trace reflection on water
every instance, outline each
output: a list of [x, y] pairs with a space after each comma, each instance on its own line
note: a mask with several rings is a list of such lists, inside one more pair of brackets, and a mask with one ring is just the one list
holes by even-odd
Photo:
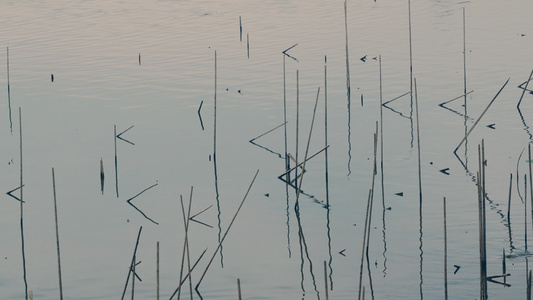
[[214, 102], [213, 133], [213, 153], [212, 157], [214, 174], [215, 197], [217, 206], [218, 234], [218, 239], [220, 251], [220, 258], [221, 266], [224, 267], [223, 256], [223, 247], [221, 237], [222, 232], [221, 221], [221, 210], [219, 188], [218, 181], [217, 162], [216, 158], [217, 146], [217, 100], [217, 53], [215, 50], [214, 55]]
[[[465, 266], [450, 278], [450, 298], [478, 298], [478, 209], [474, 187], [479, 178], [471, 168], [472, 145], [487, 140], [486, 254], [488, 266], [498, 263], [502, 248], [514, 258], [505, 271], [514, 275], [503, 279], [513, 286], [489, 285], [491, 299], [516, 299], [526, 288], [527, 261], [515, 245], [531, 235], [531, 226], [524, 226], [532, 213], [523, 209], [531, 193], [524, 190], [530, 162], [520, 149], [533, 140], [530, 124], [532, 107], [528, 75], [533, 39], [530, 30], [532, 2], [523, 0], [511, 2], [473, 0], [462, 3], [353, 1], [260, 2], [234, 1], [88, 1], [28, 2], [0, 2], [0, 33], [6, 54], [0, 88], [5, 123], [0, 133], [0, 177], [9, 196], [0, 215], [2, 253], [0, 281], [5, 283], [0, 298], [21, 299], [32, 289], [37, 299], [58, 299], [56, 261], [47, 256], [56, 249], [47, 172], [51, 166], [63, 170], [61, 196], [69, 201], [57, 208], [62, 215], [62, 276], [66, 297], [117, 298], [128, 270], [127, 285], [138, 298], [153, 298], [157, 284], [165, 298], [180, 287], [180, 260], [177, 256], [184, 244], [186, 226], [191, 258], [197, 259], [189, 283], [205, 279], [201, 297], [208, 299], [236, 299], [235, 277], [241, 279], [243, 299], [270, 295], [275, 299], [324, 298], [323, 285], [333, 300], [354, 298], [361, 269], [361, 294], [373, 299], [438, 297], [443, 294], [442, 243], [441, 204], [429, 199], [447, 199], [449, 261]], [[244, 176], [251, 168], [263, 170], [227, 240], [222, 229], [227, 211], [235, 211], [238, 190], [247, 184]], [[24, 183], [18, 181], [18, 139], [12, 136], [11, 104], [25, 108]], [[195, 207], [207, 208], [187, 219], [203, 226], [188, 226], [179, 221], [175, 197], [195, 185]], [[115, 193], [104, 193], [104, 161], [114, 161]], [[381, 190], [381, 209], [369, 208], [367, 228], [363, 233], [368, 185], [372, 202]], [[415, 135], [415, 76], [418, 82], [417, 133], [419, 159], [412, 157]], [[156, 281], [154, 242], [161, 241], [161, 283]], [[141, 225], [144, 232], [133, 259], [127, 245]], [[21, 258], [18, 209], [24, 200], [24, 244]], [[504, 79], [520, 88], [500, 90], [499, 100], [486, 104]], [[317, 87], [323, 84], [324, 106], [312, 106]], [[379, 55], [379, 68], [351, 57], [367, 57]], [[351, 106], [351, 91], [357, 91], [365, 105]], [[213, 264], [201, 259], [205, 249], [222, 264]], [[498, 125], [496, 131], [477, 124], [487, 120]], [[252, 35], [253, 45], [243, 41], [244, 29]], [[24, 282], [23, 260], [27, 260], [27, 288]], [[436, 165], [449, 169], [449, 177], [437, 171]], [[423, 188], [425, 201], [412, 201]], [[114, 126], [114, 146], [109, 142], [110, 126]], [[374, 146], [369, 137], [378, 122]], [[118, 195], [139, 195], [122, 202]], [[218, 88], [246, 93], [217, 93]], [[326, 273], [316, 272], [324, 261]], [[24, 199], [16, 195], [24, 185]], [[381, 55], [387, 59], [382, 73]], [[461, 138], [460, 150], [452, 151]], [[506, 210], [499, 207], [509, 198]], [[143, 280], [130, 280], [140, 273]], [[390, 191], [403, 197], [388, 197]]]

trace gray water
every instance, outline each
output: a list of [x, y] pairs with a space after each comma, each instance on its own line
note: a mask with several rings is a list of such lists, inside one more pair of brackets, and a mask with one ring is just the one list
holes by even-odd
[[[160, 299], [168, 299], [178, 284], [185, 235], [179, 195], [187, 205], [193, 185], [191, 216], [209, 207], [195, 219], [210, 226], [191, 221], [189, 231], [190, 255], [193, 263], [207, 247], [206, 253], [192, 274], [193, 286], [198, 282], [245, 194], [256, 171], [260, 171], [243, 206], [198, 290], [204, 299], [237, 299], [237, 278], [241, 279], [242, 299], [325, 299], [324, 260], [330, 299], [357, 298], [366, 205], [372, 182], [375, 122], [380, 121], [380, 72], [378, 58], [381, 54], [383, 103], [411, 90], [408, 1], [347, 1], [350, 93], [347, 97], [344, 1], [1, 1], [0, 5], [0, 47], [2, 55], [0, 78], [0, 187], [5, 193], [20, 186], [19, 106], [22, 111], [24, 242], [28, 288], [36, 299], [58, 299], [59, 293], [51, 169], [55, 170], [63, 291], [65, 299], [117, 299], [122, 295], [140, 226], [142, 230], [136, 257], [141, 262], [136, 268], [135, 296], [140, 299], [156, 299], [156, 242], [160, 243]], [[367, 268], [366, 257], [362, 276], [367, 299], [431, 299], [444, 298], [443, 197], [447, 197], [448, 291], [451, 299], [478, 299], [480, 286], [477, 188], [474, 180], [478, 165], [477, 147], [484, 138], [487, 165], [487, 247], [488, 275], [501, 274], [502, 249], [512, 257], [507, 260], [508, 286], [488, 283], [490, 299], [515, 299], [526, 295], [525, 231], [532, 237], [530, 209], [524, 221], [524, 174], [528, 174], [527, 145], [533, 141], [529, 124], [533, 122], [531, 93], [526, 92], [519, 111], [515, 108], [533, 66], [531, 1], [411, 1], [413, 76], [416, 80], [419, 111], [422, 187], [422, 207], [419, 201], [416, 122], [409, 95], [388, 104], [398, 113], [383, 107], [383, 178], [378, 161]], [[296, 154], [296, 73], [299, 69], [299, 162], [305, 155], [316, 95], [320, 86], [319, 100], [309, 148], [309, 156], [324, 148], [324, 68], [327, 55], [328, 185], [330, 206], [326, 207], [325, 157], [323, 153], [308, 161], [299, 198], [299, 223], [294, 209], [297, 192], [276, 177], [285, 172], [283, 126], [250, 144], [250, 140], [284, 123], [283, 51], [295, 44], [285, 57], [288, 153]], [[25, 298], [20, 225], [20, 202], [3, 193], [0, 220], [0, 296], [8, 300]], [[504, 83], [511, 79], [461, 147], [453, 152], [465, 134], [465, 117], [437, 105], [464, 94], [463, 7], [466, 13], [466, 60], [467, 82], [467, 129], [471, 128]], [[513, 176], [510, 237], [506, 221], [510, 172]], [[117, 182], [115, 178], [114, 125], [118, 133], [135, 126], [120, 136], [134, 144], [117, 139]], [[216, 172], [214, 162], [215, 51], [217, 72], [216, 109]], [[463, 98], [446, 105], [464, 115]], [[131, 201], [148, 219], [125, 201], [154, 184], [158, 184]], [[100, 185], [100, 158], [104, 164], [105, 182], [103, 194]], [[9, 102], [6, 53], [9, 46]], [[181, 297], [189, 298], [188, 284]], [[449, 167], [449, 176], [438, 171]], [[238, 17], [242, 20], [242, 42]]]

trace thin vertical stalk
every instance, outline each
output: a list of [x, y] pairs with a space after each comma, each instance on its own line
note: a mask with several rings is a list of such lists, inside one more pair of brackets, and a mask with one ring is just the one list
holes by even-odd
[[8, 103], [9, 114], [10, 130], [11, 134], [13, 133], [12, 116], [11, 106], [10, 87], [10, 78], [9, 59], [9, 47], [7, 47], [7, 85]]
[[512, 189], [512, 173], [510, 173], [510, 181], [509, 188], [508, 205], [507, 216], [508, 226], [510, 229], [511, 223], [511, 207]]
[[511, 219], [511, 208], [512, 188], [512, 183], [513, 179], [512, 177], [512, 173], [510, 173], [509, 193], [508, 199], [507, 216], [507, 223], [509, 238], [510, 247], [510, 251], [512, 252], [514, 248], [512, 241]]
[[526, 252], [528, 250], [527, 235], [527, 174], [524, 174], [524, 199], [525, 197], [524, 204], [524, 219], [525, 217], [524, 225], [525, 229], [524, 236], [525, 248]]
[[374, 292], [370, 266], [369, 255], [369, 250], [371, 230], [371, 224], [374, 198], [375, 178], [377, 174], [377, 155], [378, 127], [378, 123], [376, 120], [376, 126], [374, 136], [374, 159], [372, 175], [372, 181], [371, 192], [372, 190], [371, 196], [369, 213], [368, 220], [368, 226], [367, 230], [368, 230], [366, 238], [367, 240], [366, 242], [365, 255], [367, 262], [367, 268], [369, 279], [369, 284], [372, 298], [374, 298]]
[[252, 187], [259, 172], [259, 170], [257, 170], [244, 196], [241, 202], [227, 228], [218, 245], [202, 275], [199, 280], [196, 286], [195, 285], [195, 290], [198, 291], [198, 289], [210, 266], [219, 249], [221, 249], [222, 244], [229, 231], [235, 220], [245, 201]]
[[320, 86], [317, 91], [317, 93], [314, 107], [312, 120], [308, 139], [305, 153], [304, 160], [302, 167], [302, 175], [301, 177], [298, 185], [296, 198], [295, 205], [295, 209], [298, 213], [299, 209], [299, 197], [300, 195], [303, 182], [303, 173], [304, 175], [307, 160], [310, 143], [312, 134], [313, 128], [316, 112], [318, 101], [319, 100]]
[[464, 85], [464, 94], [465, 116], [465, 120], [467, 119], [466, 108], [467, 85], [466, 56], [466, 32], [465, 13], [465, 9], [464, 6], [462, 11], [463, 13], [463, 57]]
[[409, 41], [410, 73], [410, 115], [409, 120], [410, 118], [411, 132], [411, 147], [413, 147], [413, 114], [413, 65], [412, 44], [412, 36], [411, 15], [411, 4], [410, 0], [408, 0], [408, 5], [409, 27]]
[[528, 143], [528, 155], [529, 177], [529, 181], [531, 204], [531, 216], [532, 220], [531, 224], [533, 229], [533, 181], [531, 153], [531, 143]]
[[[412, 1], [408, 0], [408, 7], [409, 27], [409, 43], [410, 63], [410, 84], [411, 102], [411, 106], [412, 108], [413, 100], [413, 66], [413, 61], [412, 56], [413, 58], [412, 51], [412, 35], [411, 16], [411, 2]], [[411, 118], [412, 116], [412, 111], [411, 113]]]
[[327, 59], [325, 56], [324, 73], [324, 82], [325, 86], [324, 87], [325, 100], [324, 109], [324, 129], [325, 133], [324, 140], [324, 147], [326, 147], [325, 152], [325, 173], [326, 193], [326, 204], [329, 210], [329, 191], [328, 158], [328, 148], [327, 150], [328, 142], [328, 114], [327, 107], [328, 109], [327, 94]]
[[420, 241], [419, 247], [420, 253], [420, 283], [419, 287], [421, 298], [423, 298], [423, 292], [422, 288], [423, 280], [423, 263], [422, 265], [423, 257], [423, 243], [422, 236], [423, 214], [423, 202], [422, 191], [421, 158], [420, 134], [418, 102], [417, 93], [417, 88], [416, 77], [414, 80], [415, 105], [416, 126], [417, 140], [417, 147], [418, 169], [418, 176], [419, 198], [419, 215], [420, 233], [420, 237], [419, 241]]
[[478, 206], [479, 228], [479, 242], [480, 264], [480, 300], [485, 300], [484, 291], [484, 284], [486, 279], [484, 275], [484, 261], [483, 232], [483, 209], [482, 183], [483, 185], [482, 176], [482, 163], [481, 148], [478, 144], [478, 153], [479, 169], [477, 173], [477, 178], [478, 200]]
[[421, 167], [421, 159], [420, 140], [420, 136], [419, 115], [418, 106], [417, 91], [416, 78], [414, 79], [415, 95], [415, 99], [416, 119], [417, 139], [418, 161], [418, 169], [419, 197], [419, 201], [420, 209], [421, 211], [422, 203], [422, 198]]
[[363, 243], [361, 256], [360, 269], [359, 280], [358, 299], [360, 300], [361, 298], [362, 279], [364, 262], [364, 255], [366, 247], [367, 238], [368, 226], [369, 228], [368, 220], [370, 211], [371, 201], [372, 190], [370, 188], [369, 191], [366, 212], [365, 223], [363, 239]]
[[21, 249], [23, 269], [23, 278], [25, 286], [25, 299], [28, 300], [28, 287], [26, 270], [25, 247], [24, 233], [23, 208], [24, 199], [23, 198], [23, 153], [22, 130], [21, 108], [19, 106], [19, 129], [20, 151], [20, 215]]
[[488, 299], [487, 290], [487, 218], [485, 206], [487, 197], [487, 193], [485, 187], [485, 141], [483, 138], [481, 141], [481, 177], [483, 181], [481, 185], [482, 199], [483, 203], [483, 277], [484, 299]]
[[130, 277], [134, 269], [136, 257], [136, 251], [137, 251], [140, 238], [142, 230], [142, 226], [140, 226], [138, 234], [134, 251], [131, 263], [128, 270], [128, 273], [125, 286], [123, 292], [121, 299], [124, 299], [124, 297], [126, 293], [127, 287], [129, 280]]
[[385, 210], [385, 201], [384, 180], [384, 165], [383, 167], [384, 156], [383, 149], [384, 151], [383, 142], [383, 104], [382, 77], [382, 68], [381, 55], [379, 55], [379, 62], [380, 94], [380, 152], [381, 180], [381, 184], [382, 202], [384, 212]]
[[387, 251], [386, 236], [386, 223], [385, 219], [386, 211], [385, 199], [384, 176], [384, 152], [383, 123], [383, 100], [382, 77], [382, 62], [381, 55], [379, 55], [379, 68], [380, 102], [380, 160], [381, 182], [381, 187], [382, 209], [382, 223], [383, 227], [382, 232], [384, 249], [383, 253], [384, 261], [384, 267], [383, 271], [384, 277], [386, 274], [387, 265], [386, 249]]
[[[285, 169], [288, 170], [290, 169], [289, 162], [290, 162], [289, 158], [287, 154], [288, 150], [287, 149], [287, 119], [286, 98], [286, 65], [285, 61], [286, 59], [286, 55], [282, 53], [283, 59], [283, 100], [284, 122], [284, 151], [285, 165]], [[286, 182], [290, 182], [288, 173], [286, 176]]]
[[[185, 236], [182, 250], [182, 254], [180, 272], [180, 276], [179, 281], [182, 282], [183, 278], [183, 274], [185, 263], [185, 258], [187, 254], [188, 242], [188, 220], [186, 214], [185, 216], [185, 211], [183, 203], [183, 198], [181, 194], [180, 196], [180, 200], [183, 219], [184, 224]], [[181, 295], [181, 288], [178, 292], [177, 299], [179, 300]]]
[[136, 262], [136, 257], [134, 257], [133, 262], [132, 273], [133, 271], [132, 282], [131, 299], [132, 300], [134, 300], [135, 285], [135, 281], [136, 273], [135, 268], [137, 263]]
[[[467, 84], [466, 61], [466, 26], [465, 9], [463, 6], [463, 61], [464, 89], [464, 104], [463, 102], [464, 110], [464, 120], [465, 136], [467, 135], [468, 131], [468, 126], [467, 103]], [[466, 140], [465, 143], [465, 165], [466, 163], [465, 168], [468, 164], [468, 158], [467, 154], [468, 150], [468, 144]]]
[[290, 162], [289, 157], [287, 153], [288, 152], [287, 147], [287, 120], [286, 97], [286, 62], [285, 64], [286, 57], [285, 53], [282, 53], [283, 59], [283, 108], [284, 126], [283, 124], [284, 130], [284, 151], [285, 167], [286, 173], [285, 178], [286, 186], [285, 184], [286, 192], [286, 210], [287, 222], [286, 220], [287, 228], [287, 246], [289, 257], [291, 257], [290, 236], [290, 220], [289, 203], [289, 199], [288, 188], [290, 181], [290, 172], [287, 171], [290, 169]]
[[[507, 274], [506, 261], [505, 247], [504, 249], [503, 247], [502, 252], [502, 274]], [[502, 277], [504, 278], [504, 283], [506, 283], [506, 280], [507, 276]]]
[[[180, 283], [183, 279], [183, 272], [185, 261], [185, 257], [187, 257], [187, 263], [189, 274], [191, 271], [191, 267], [189, 247], [189, 240], [188, 231], [189, 225], [190, 215], [192, 200], [193, 187], [191, 185], [190, 197], [187, 215], [185, 214], [185, 210], [183, 202], [183, 198], [180, 194], [180, 200], [183, 218], [185, 235], [182, 256], [181, 264], [180, 279]], [[189, 276], [190, 298], [192, 300], [193, 298], [192, 280], [191, 277], [193, 276]], [[180, 299], [180, 295], [181, 291], [178, 291], [178, 295], [177, 298]]]
[[[220, 243], [222, 230], [221, 225], [221, 209], [219, 197], [218, 180], [217, 166], [216, 153], [216, 140], [217, 134], [216, 130], [217, 116], [217, 53], [215, 50], [214, 57], [214, 110], [213, 145], [213, 163], [215, 184], [215, 188], [217, 208], [218, 230], [218, 239]], [[221, 247], [220, 252], [221, 265], [223, 268], [223, 258], [222, 249]]]
[[[190, 223], [190, 216], [192, 204], [193, 190], [193, 186], [191, 186], [189, 203], [188, 207], [188, 211], [186, 224], [186, 228], [187, 248], [187, 257], [188, 269], [190, 275], [191, 271], [190, 251], [189, 236], [188, 231]], [[193, 299], [192, 276], [189, 276], [190, 300], [194, 300]]]
[[115, 188], [116, 186], [116, 192], [117, 198], [119, 198], [118, 181], [118, 168], [117, 149], [117, 138], [116, 125], [114, 125], [114, 143], [115, 157], [114, 155], [115, 161], [115, 177], [116, 183]]
[[324, 276], [325, 292], [325, 296], [326, 300], [330, 299], [329, 298], [328, 289], [327, 270], [327, 264], [325, 260], [323, 264], [324, 266]]
[[347, 0], [345, 0], [344, 5], [345, 29], [346, 51], [346, 76], [347, 96], [347, 100], [348, 120], [347, 124], [348, 128], [348, 137], [347, 135], [348, 143], [348, 162], [347, 166], [348, 172], [347, 176], [349, 177], [351, 174], [351, 152], [352, 148], [351, 141], [351, 92], [350, 81], [349, 58], [348, 36], [347, 13]]
[[444, 231], [444, 284], [445, 300], [449, 299], [448, 298], [448, 287], [447, 266], [447, 216], [446, 201], [446, 197], [444, 197], [443, 200], [443, 213], [444, 219], [443, 223]]
[[240, 300], [242, 299], [241, 292], [241, 287], [240, 280], [238, 277], [237, 281], [238, 291], [238, 299]]
[[160, 264], [160, 257], [159, 253], [160, 245], [159, 241], [157, 241], [156, 252], [156, 298], [158, 300], [160, 299], [160, 272], [159, 268]]
[[216, 152], [216, 121], [217, 113], [216, 109], [217, 99], [217, 53], [215, 50], [214, 57], [214, 123], [213, 132], [214, 130], [213, 139], [213, 159], [215, 162]]
[[477, 184], [478, 186], [478, 210], [479, 226], [478, 231], [479, 229], [479, 248], [480, 270], [480, 299], [483, 300], [484, 298], [483, 289], [484, 291], [483, 284], [484, 280], [483, 275], [483, 254], [482, 233], [482, 214], [481, 193], [480, 180], [479, 178], [481, 173], [478, 170], [477, 174], [478, 180]]
[[55, 222], [56, 238], [57, 257], [58, 259], [58, 271], [59, 283], [60, 299], [62, 300], [63, 298], [62, 280], [61, 271], [60, 247], [59, 239], [58, 224], [57, 206], [56, 195], [56, 190], [55, 177], [54, 168], [52, 168], [53, 193], [54, 201]]
[[530, 269], [528, 274], [527, 272], [527, 299], [530, 300], [531, 300], [531, 271]]
[[346, 53], [346, 75], [347, 95], [348, 103], [350, 103], [350, 96], [351, 92], [350, 81], [349, 58], [348, 36], [347, 13], [347, 0], [345, 0], [344, 5], [345, 28], [345, 37], [346, 45], [345, 49]]
[[242, 21], [241, 16], [239, 16], [239, 20], [240, 34], [240, 40], [242, 43], [242, 31], [243, 33], [242, 28]]
[[[296, 135], [295, 148], [296, 146], [295, 154], [296, 164], [300, 163], [299, 162], [298, 160], [299, 152], [299, 70], [296, 70]], [[298, 180], [298, 168], [295, 168], [295, 180]]]
[[[324, 138], [325, 156], [325, 174], [326, 196], [326, 208], [327, 210], [326, 215], [327, 225], [328, 247], [329, 261], [330, 271], [331, 289], [333, 289], [333, 283], [331, 265], [332, 261], [331, 248], [330, 223], [330, 212], [329, 189], [329, 181], [328, 148], [327, 150], [328, 142], [328, 113], [327, 84], [327, 58], [325, 55], [324, 74], [324, 92], [325, 96], [324, 113], [324, 128], [325, 134]], [[328, 299], [328, 290], [327, 277], [326, 262], [324, 261], [325, 280], [326, 296], [326, 300]]]

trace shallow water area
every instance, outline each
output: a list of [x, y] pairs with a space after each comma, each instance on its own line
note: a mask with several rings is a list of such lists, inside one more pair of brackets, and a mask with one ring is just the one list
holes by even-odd
[[[533, 66], [532, 1], [410, 1], [389, 1], [346, 1], [336, 1], [70, 1], [2, 1], [0, 2], [0, 192], [4, 191], [0, 216], [0, 298], [21, 299], [31, 290], [35, 299], [57, 299], [59, 294], [52, 168], [55, 176], [63, 296], [69, 299], [106, 299], [131, 296], [133, 274], [129, 271], [139, 232], [135, 272], [134, 295], [141, 299], [157, 298], [157, 245], [159, 241], [159, 298], [169, 299], [179, 283], [185, 237], [181, 200], [186, 214], [192, 197], [187, 238], [191, 264], [207, 249], [191, 274], [193, 289], [207, 269], [198, 290], [203, 299], [237, 299], [240, 278], [242, 299], [326, 299], [326, 285], [330, 299], [354, 299], [364, 287], [366, 299], [434, 299], [445, 294], [443, 198], [447, 199], [447, 288], [450, 299], [480, 299], [480, 256], [478, 196], [478, 147], [484, 139], [486, 164], [486, 250], [488, 277], [507, 272], [506, 285], [488, 282], [488, 297], [495, 299], [524, 297], [529, 263], [526, 253], [533, 227], [528, 145], [532, 140], [533, 86], [522, 92]], [[300, 163], [307, 157], [300, 193], [280, 179], [286, 171], [285, 151]], [[22, 197], [24, 246], [21, 237], [21, 203], [6, 193], [22, 185], [11, 194]], [[367, 201], [372, 188], [373, 204], [367, 219]], [[364, 242], [365, 220], [370, 221], [368, 243]], [[180, 297], [191, 298], [188, 281]], [[102, 191], [100, 161], [105, 172]], [[503, 250], [507, 257], [505, 271], [502, 267]], [[25, 256], [26, 288], [22, 252]], [[376, 153], [373, 147], [377, 127]]]

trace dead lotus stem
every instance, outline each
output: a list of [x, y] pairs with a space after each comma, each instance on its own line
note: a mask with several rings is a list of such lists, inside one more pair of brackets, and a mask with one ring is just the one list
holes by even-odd
[[59, 283], [60, 299], [62, 300], [63, 298], [62, 280], [61, 271], [60, 247], [59, 239], [58, 222], [57, 208], [56, 191], [55, 177], [54, 168], [52, 168], [52, 175], [53, 189], [54, 207], [55, 219], [56, 241], [57, 254], [58, 262], [58, 273]]
[[221, 239], [208, 264], [198, 282], [195, 288], [196, 292], [198, 289], [210, 266], [213, 260], [221, 247], [223, 242], [225, 239], [235, 220], [245, 201], [252, 187], [259, 172], [259, 170], [257, 170], [244, 196], [239, 206], [225, 232]]
[[487, 111], [501, 92], [507, 84], [509, 82], [510, 78], [504, 83], [504, 84], [498, 92], [494, 97], [489, 103], [485, 109], [472, 126], [456, 148], [455, 147], [454, 153], [456, 153], [459, 148], [465, 141], [469, 135], [476, 126]]
[[314, 107], [312, 121], [311, 123], [309, 135], [305, 153], [304, 160], [302, 168], [302, 176], [300, 179], [299, 185], [298, 186], [295, 204], [296, 208], [300, 204], [298, 203], [302, 185], [303, 181], [303, 175], [305, 171], [305, 166], [308, 159], [307, 160], [309, 149], [313, 128], [316, 112], [320, 91], [320, 86], [317, 91], [317, 93]]

